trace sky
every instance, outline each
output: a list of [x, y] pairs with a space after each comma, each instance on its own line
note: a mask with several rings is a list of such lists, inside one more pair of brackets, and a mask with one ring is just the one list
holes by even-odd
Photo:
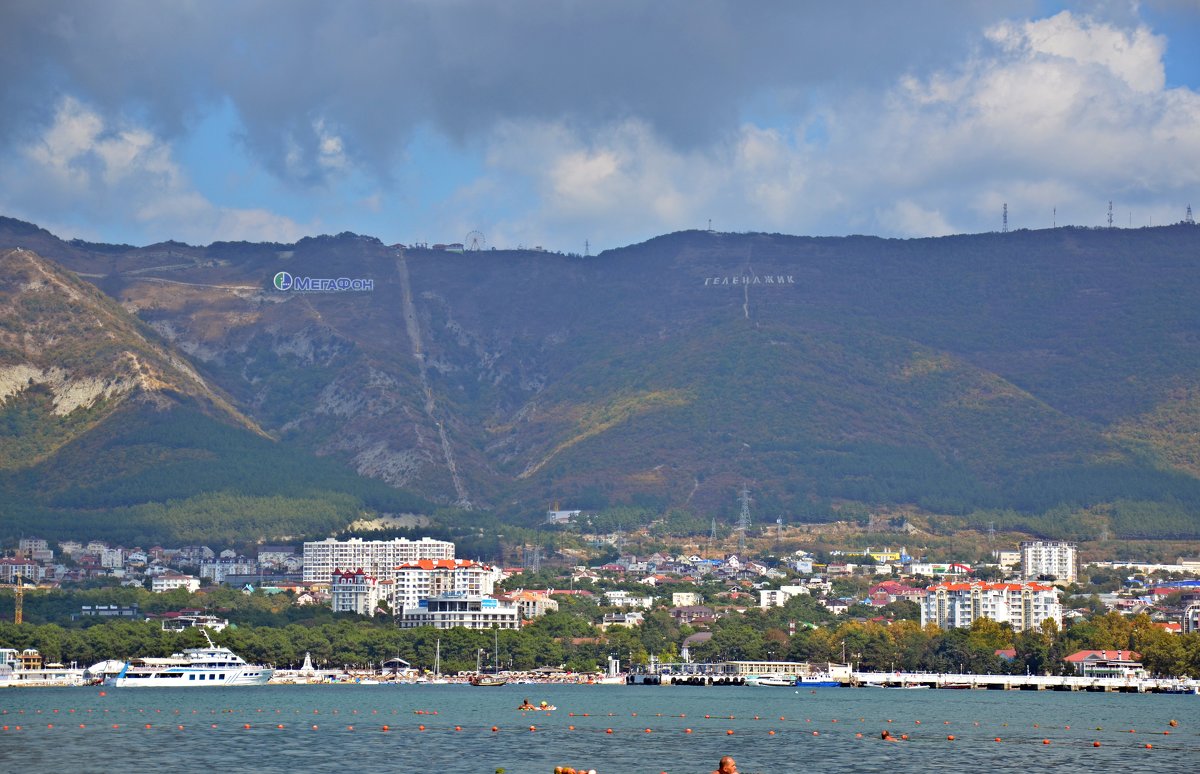
[[1200, 0], [1049, 2], [1045, 0], [844, 0], [832, 2], [717, 0], [386, 0], [262, 0], [4, 0], [0, 19], [0, 214], [31, 221], [65, 238], [143, 245], [171, 239], [197, 244], [234, 240], [291, 242], [305, 236], [352, 231], [392, 243], [455, 242], [478, 230], [496, 248], [532, 247], [591, 254], [680, 230], [915, 237], [1000, 230], [1005, 203], [1010, 229], [1105, 225], [1111, 200], [1114, 226], [1140, 227], [1181, 221], [1189, 203], [1200, 209]]

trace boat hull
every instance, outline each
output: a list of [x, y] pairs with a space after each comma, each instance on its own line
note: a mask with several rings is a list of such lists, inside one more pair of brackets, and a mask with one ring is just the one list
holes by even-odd
[[128, 671], [121, 675], [111, 676], [104, 680], [104, 685], [118, 688], [141, 687], [230, 687], [262, 685], [266, 685], [275, 671], [270, 668], [252, 668], [232, 672], [195, 669], [167, 670], [140, 673]]

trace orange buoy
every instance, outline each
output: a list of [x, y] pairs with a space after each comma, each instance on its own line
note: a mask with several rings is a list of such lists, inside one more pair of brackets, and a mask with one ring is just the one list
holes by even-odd
[[613, 729], [611, 728], [607, 728], [605, 732], [607, 734], [613, 734]]
[[949, 741], [953, 741], [955, 740], [955, 736], [952, 734], [947, 736], [947, 740]]
[[776, 732], [773, 730], [771, 730], [767, 733], [770, 735], [775, 735]]
[[907, 734], [904, 734], [902, 733], [900, 738], [905, 741], [907, 741], [909, 738]]
[[997, 738], [994, 738], [994, 741], [998, 743], [1002, 741], [1003, 740], [999, 737], [995, 737]]
[[497, 726], [492, 726], [491, 729], [492, 732], [498, 732], [498, 730], [499, 730]]
[[383, 725], [381, 729], [382, 731], [386, 732], [390, 731], [390, 727], [387, 725]]
[[684, 732], [684, 733], [689, 734], [693, 733], [691, 728], [686, 728]]
[[419, 725], [418, 728], [419, 731], [423, 731], [425, 730], [425, 726], [423, 725]]
[[1102, 744], [1098, 741], [1093, 741], [1092, 746], [1095, 747], [1100, 747], [1101, 745]]
[[313, 730], [318, 730], [318, 726], [316, 725], [312, 725], [311, 728]]
[[148, 723], [144, 725], [145, 730], [146, 729], [150, 729], [152, 727], [151, 724]]
[[1153, 745], [1149, 743], [1146, 743], [1145, 745], [1145, 749], [1152, 749]]
[[735, 732], [731, 729], [730, 729], [726, 731], [727, 735], [733, 735], [734, 733]]
[[1044, 744], [1042, 745], [1048, 745], [1050, 744], [1050, 740], [1048, 739], [1043, 739], [1042, 743]]
[[457, 726], [457, 724], [454, 728], [455, 731], [460, 731], [462, 730], [461, 726]]

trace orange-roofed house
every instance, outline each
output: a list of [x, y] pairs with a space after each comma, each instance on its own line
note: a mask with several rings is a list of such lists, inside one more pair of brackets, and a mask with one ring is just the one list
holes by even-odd
[[922, 625], [933, 623], [943, 629], [968, 627], [978, 618], [986, 618], [1001, 623], [1008, 623], [1017, 631], [1037, 628], [1047, 619], [1053, 620], [1058, 627], [1062, 628], [1062, 609], [1055, 586], [1039, 583], [989, 583], [976, 581], [972, 582], [941, 583], [930, 587], [921, 605]]
[[396, 566], [393, 572], [394, 587], [392, 605], [394, 610], [418, 607], [421, 601], [452, 592], [480, 597], [493, 595], [495, 585], [502, 577], [502, 572], [494, 567], [463, 559], [421, 559]]

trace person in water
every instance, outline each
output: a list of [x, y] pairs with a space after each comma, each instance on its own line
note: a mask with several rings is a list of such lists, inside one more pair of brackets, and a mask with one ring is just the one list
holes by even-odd
[[523, 703], [519, 707], [519, 709], [524, 710], [528, 710], [537, 709], [529, 701], [527, 698], [523, 700]]
[[717, 769], [711, 774], [739, 774], [738, 771], [736, 761], [730, 756], [725, 756], [720, 759]]

